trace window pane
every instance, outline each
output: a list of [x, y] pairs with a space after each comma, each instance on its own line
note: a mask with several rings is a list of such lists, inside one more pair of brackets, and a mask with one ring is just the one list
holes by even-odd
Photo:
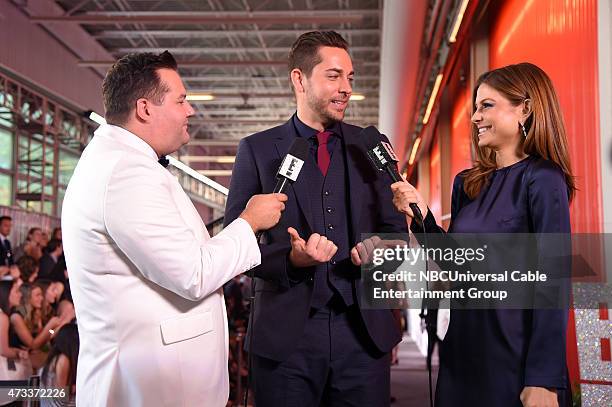
[[0, 167], [7, 169], [12, 169], [13, 157], [13, 134], [10, 132], [1, 128], [0, 129]]
[[43, 204], [43, 213], [50, 215], [52, 215], [53, 203], [49, 201], [44, 201]]
[[78, 161], [79, 157], [74, 154], [60, 150], [59, 153], [59, 184], [63, 185], [67, 185], [73, 173]]
[[65, 194], [65, 189], [61, 188], [58, 188], [57, 193], [57, 215], [60, 216], [61, 214], [64, 196]]
[[13, 127], [14, 116], [10, 109], [9, 108], [0, 106], [0, 124], [10, 128]]
[[12, 176], [4, 174], [0, 174], [0, 205], [10, 206], [11, 204]]

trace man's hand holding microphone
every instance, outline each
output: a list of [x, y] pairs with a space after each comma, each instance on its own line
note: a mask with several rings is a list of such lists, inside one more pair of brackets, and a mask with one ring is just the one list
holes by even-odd
[[282, 193], [272, 193], [270, 194], [261, 194], [252, 196], [240, 216], [242, 218], [248, 222], [252, 228], [254, 233], [257, 233], [271, 228], [279, 222], [282, 212], [285, 208], [284, 202], [287, 202], [288, 196]]

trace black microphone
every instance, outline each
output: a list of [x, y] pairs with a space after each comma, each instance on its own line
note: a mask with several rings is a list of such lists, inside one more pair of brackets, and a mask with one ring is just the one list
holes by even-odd
[[296, 181], [307, 157], [309, 148], [308, 141], [301, 137], [296, 137], [277, 172], [277, 182], [272, 193], [282, 193], [286, 187]]
[[[379, 171], [386, 171], [390, 176], [394, 182], [400, 182], [404, 181], [397, 168], [398, 159], [390, 143], [384, 141], [381, 133], [373, 126], [368, 126], [361, 131], [360, 136], [365, 143], [368, 157], [375, 168]], [[421, 211], [416, 203], [410, 203], [409, 205], [417, 221], [422, 222], [423, 218]]]
[[[291, 184], [296, 181], [299, 175], [308, 155], [309, 147], [307, 140], [301, 137], [296, 137], [291, 145], [278, 170], [276, 175], [277, 181], [272, 193], [281, 193]], [[263, 233], [263, 231], [258, 231], [256, 235], [258, 241]]]

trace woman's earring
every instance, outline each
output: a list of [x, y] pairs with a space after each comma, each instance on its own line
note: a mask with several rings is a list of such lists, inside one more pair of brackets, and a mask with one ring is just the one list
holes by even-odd
[[524, 138], [527, 138], [527, 132], [525, 127], [523, 123], [519, 122], [519, 128], [521, 131]]

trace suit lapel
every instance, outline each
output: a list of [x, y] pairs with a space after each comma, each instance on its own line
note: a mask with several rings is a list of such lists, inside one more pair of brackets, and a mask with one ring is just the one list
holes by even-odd
[[351, 222], [353, 234], [353, 243], [360, 241], [360, 218], [363, 202], [361, 197], [364, 192], [364, 185], [365, 181], [361, 169], [364, 164], [368, 165], [368, 159], [362, 147], [357, 135], [347, 126], [342, 123], [342, 128], [345, 145], [347, 168], [347, 173], [349, 184], [349, 191], [348, 191], [350, 206]]
[[[307, 161], [306, 162], [296, 182], [289, 187], [294, 191], [298, 205], [302, 212], [312, 231], [313, 228], [310, 198], [308, 189], [307, 180], [305, 177]], [[282, 134], [278, 138], [275, 144], [277, 154], [281, 161], [285, 157], [297, 135], [292, 120], [292, 118], [281, 127]], [[310, 160], [310, 153], [306, 160]]]

